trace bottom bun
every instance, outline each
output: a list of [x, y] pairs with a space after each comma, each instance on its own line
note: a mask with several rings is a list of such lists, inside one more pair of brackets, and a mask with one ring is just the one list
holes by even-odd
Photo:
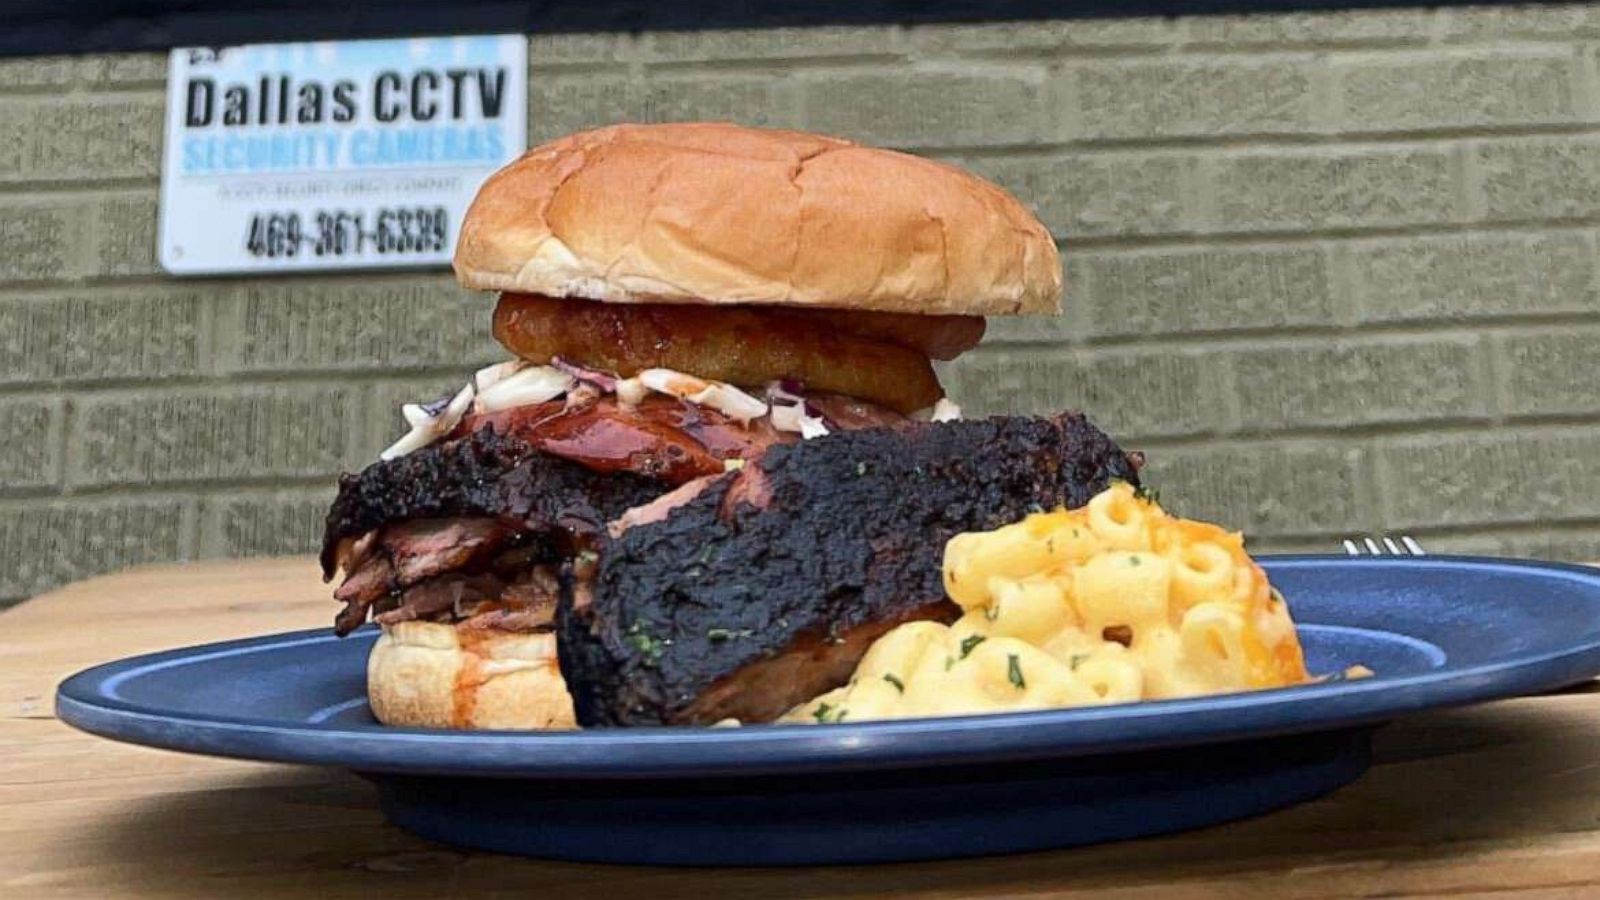
[[382, 723], [398, 726], [468, 729], [568, 729], [576, 727], [572, 703], [558, 665], [555, 634], [499, 631], [463, 631], [450, 624], [414, 621], [385, 626], [368, 659], [368, 698], [375, 716]]

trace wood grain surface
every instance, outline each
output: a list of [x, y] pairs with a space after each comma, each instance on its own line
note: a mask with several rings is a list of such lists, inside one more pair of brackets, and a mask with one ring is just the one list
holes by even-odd
[[308, 557], [145, 568], [79, 583], [0, 613], [0, 897], [183, 897], [429, 898], [490, 897], [720, 898], [902, 897], [1315, 898], [1374, 896], [1503, 898], [1600, 897], [1600, 693], [1588, 688], [1406, 719], [1379, 732], [1376, 766], [1357, 783], [1322, 800], [1248, 821], [1173, 836], [1075, 850], [935, 863], [800, 869], [691, 870], [537, 862], [434, 845], [384, 823], [368, 785], [347, 773], [212, 759], [120, 745], [71, 730], [54, 719], [52, 695], [57, 681], [79, 668], [135, 653], [326, 624], [335, 608]]

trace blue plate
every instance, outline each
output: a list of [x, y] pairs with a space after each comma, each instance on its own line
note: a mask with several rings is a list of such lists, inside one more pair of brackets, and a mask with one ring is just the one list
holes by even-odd
[[397, 824], [440, 841], [550, 858], [669, 864], [787, 864], [940, 858], [1067, 846], [1177, 830], [1252, 815], [1323, 794], [1356, 778], [1366, 768], [1369, 728], [1400, 714], [1533, 692], [1578, 682], [1600, 673], [1600, 571], [1556, 564], [1469, 558], [1278, 557], [1262, 560], [1273, 582], [1288, 599], [1313, 673], [1334, 673], [1359, 662], [1378, 672], [1376, 678], [1208, 698], [1000, 715], [820, 726], [762, 726], [737, 729], [627, 729], [561, 733], [452, 732], [384, 727], [373, 720], [364, 698], [364, 664], [374, 631], [340, 641], [321, 631], [285, 634], [137, 657], [83, 671], [60, 685], [59, 718], [86, 731], [133, 743], [206, 754], [355, 769], [376, 783], [385, 813]]

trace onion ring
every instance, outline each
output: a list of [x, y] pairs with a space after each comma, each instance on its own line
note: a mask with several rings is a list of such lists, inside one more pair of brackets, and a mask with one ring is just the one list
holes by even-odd
[[[594, 301], [509, 293], [502, 296], [494, 314], [494, 336], [515, 355], [536, 364], [547, 364], [555, 358], [627, 377], [651, 368], [664, 368], [754, 389], [778, 379], [798, 379], [810, 391], [823, 391], [860, 398], [905, 414], [931, 406], [944, 395], [925, 351], [878, 337], [869, 337], [845, 329], [867, 313], [797, 312], [766, 307], [730, 307], [606, 304]], [[934, 318], [871, 313], [870, 318], [892, 331], [895, 319]], [[955, 344], [941, 338], [945, 350]], [[925, 338], [941, 330], [930, 327]]]

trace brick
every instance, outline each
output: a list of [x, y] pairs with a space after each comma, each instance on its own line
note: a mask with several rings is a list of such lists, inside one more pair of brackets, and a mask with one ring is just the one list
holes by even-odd
[[1492, 220], [1552, 219], [1591, 216], [1600, 213], [1600, 141], [1576, 137], [1548, 139], [1515, 139], [1486, 142], [1476, 147], [1476, 160], [1486, 218]]
[[1472, 55], [1435, 55], [1353, 59], [1335, 67], [1343, 131], [1402, 130], [1478, 126], [1566, 123], [1580, 119], [1574, 92], [1575, 79], [1572, 54], [1495, 52]]
[[1236, 60], [1196, 62], [1096, 61], [1071, 66], [1066, 77], [1073, 104], [1061, 137], [1068, 140], [1163, 138], [1265, 133], [1302, 133], [1314, 130], [1317, 105], [1313, 96], [1314, 62], [1309, 60], [1258, 62]]
[[1363, 9], [1337, 12], [1312, 12], [1184, 17], [1177, 20], [1187, 31], [1189, 41], [1195, 44], [1233, 47], [1267, 45], [1386, 45], [1427, 42], [1432, 31], [1433, 11], [1426, 9], [1404, 9], [1384, 10]]
[[1437, 554], [1485, 555], [1497, 556], [1512, 553], [1510, 540], [1504, 536], [1484, 533], [1457, 533], [1459, 534], [1427, 535], [1419, 540], [1427, 552]]
[[1590, 236], [1578, 232], [1499, 235], [1459, 235], [1353, 243], [1347, 249], [1356, 295], [1361, 298], [1362, 317], [1369, 321], [1391, 321], [1474, 318], [1511, 315], [1590, 311], [1596, 307], [1596, 259]]
[[1237, 352], [1232, 359], [1243, 424], [1252, 430], [1298, 427], [1343, 427], [1348, 425], [1474, 417], [1486, 415], [1475, 340], [1429, 341], [1328, 345], [1324, 343]]
[[1344, 321], [1346, 304], [1335, 300], [1326, 253], [1315, 247], [1217, 247], [1129, 252], [1086, 250], [1066, 253], [1065, 315], [1046, 317], [990, 318], [988, 338], [999, 341], [1064, 341], [1079, 338], [1120, 338], [1329, 325]]
[[235, 344], [235, 361], [226, 364], [237, 371], [260, 372], [319, 370], [413, 370], [424, 367], [481, 365], [507, 356], [491, 337], [489, 321], [494, 302], [490, 296], [463, 291], [445, 276], [388, 280], [344, 279], [315, 282], [251, 282], [240, 286], [234, 310], [224, 321], [222, 329]]
[[347, 462], [353, 433], [359, 433], [361, 402], [352, 388], [298, 385], [256, 388], [214, 394], [182, 392], [102, 397], [81, 401], [71, 441], [75, 451], [71, 482], [77, 485], [98, 486], [132, 482], [178, 482], [237, 479], [330, 477]]
[[166, 79], [168, 57], [163, 53], [117, 53], [88, 56], [81, 60], [81, 71], [83, 79], [92, 86], [121, 88], [142, 87], [163, 87]]
[[1059, 343], [1063, 352], [1068, 352], [1068, 344], [1081, 342], [1081, 337], [1088, 329], [1087, 319], [1082, 311], [1083, 295], [1087, 288], [1076, 271], [1074, 261], [1068, 257], [1062, 312], [1057, 314], [1004, 317], [997, 316], [988, 318], [984, 341], [992, 344], [1019, 343]]
[[907, 43], [918, 54], [930, 56], [969, 53], [1016, 53], [1020, 51], [1049, 51], [1078, 48], [1107, 49], [1151, 49], [1172, 45], [1179, 40], [1179, 32], [1172, 20], [1160, 18], [1132, 18], [1128, 19], [1083, 19], [1043, 21], [998, 22], [968, 25], [948, 24], [914, 26], [907, 31]]
[[824, 26], [812, 27], [678, 31], [659, 31], [647, 33], [643, 39], [643, 57], [650, 62], [774, 60], [785, 60], [821, 57], [885, 57], [894, 54], [897, 41], [896, 29], [890, 27]]
[[535, 144], [581, 130], [620, 121], [636, 120], [637, 89], [626, 77], [606, 75], [549, 75], [530, 79], [528, 90], [528, 130], [530, 143]]
[[324, 518], [335, 492], [331, 485], [327, 489], [308, 491], [275, 491], [263, 494], [254, 493], [209, 497], [202, 501], [199, 556], [225, 558], [312, 553], [319, 550]]
[[1146, 353], [1106, 352], [1087, 354], [1058, 349], [1039, 351], [985, 348], [944, 367], [940, 377], [951, 395], [971, 415], [1011, 412], [1036, 414], [1071, 409], [1085, 410], [1105, 431], [1123, 440], [1169, 435], [1193, 434], [1214, 430], [1223, 417], [1216, 376], [1210, 363], [1192, 354], [1172, 352]]
[[1193, 159], [1184, 155], [1116, 154], [1067, 154], [1018, 158], [968, 158], [958, 163], [1001, 184], [1032, 208], [1057, 237], [1096, 237], [1163, 234], [1189, 230], [1194, 219], [1188, 199], [1188, 190], [1197, 170]]
[[73, 56], [33, 56], [0, 60], [0, 89], [63, 87], [71, 82], [73, 75]]
[[0, 509], [0, 555], [8, 564], [0, 568], [0, 597], [16, 599], [31, 596], [81, 578], [137, 564], [180, 559], [185, 556], [182, 532], [185, 501], [164, 498], [157, 500], [125, 500], [117, 502], [53, 502]]
[[1149, 450], [1143, 480], [1158, 491], [1163, 502], [1174, 514], [1222, 523], [1231, 529], [1242, 530], [1252, 541], [1256, 535], [1357, 532], [1371, 518], [1362, 501], [1363, 451], [1351, 447], [1246, 445], [1238, 446]]
[[1510, 534], [1500, 540], [1505, 554], [1526, 558], [1585, 563], [1600, 561], [1600, 530], [1588, 528], [1577, 530], [1546, 531]]
[[14, 491], [51, 486], [57, 482], [60, 403], [38, 400], [7, 400], [0, 403], [0, 434], [3, 438], [5, 452], [0, 452], [0, 491]]
[[530, 80], [529, 138], [535, 142], [618, 121], [654, 122], [704, 120], [735, 120], [748, 125], [794, 126], [796, 119], [792, 92], [777, 75], [720, 74], [715, 76], [656, 73], [642, 81], [599, 75], [551, 75]]
[[0, 182], [71, 180], [158, 176], [160, 163], [163, 102], [159, 95], [112, 99], [83, 98], [18, 101], [8, 105], [4, 112], [9, 127], [0, 133]]
[[202, 370], [201, 343], [204, 301], [199, 291], [180, 287], [123, 290], [113, 293], [0, 299], [0, 383], [25, 384], [47, 381], [67, 382], [122, 378], [158, 378], [197, 374]]
[[1529, 522], [1600, 516], [1600, 467], [1593, 464], [1600, 455], [1600, 430], [1521, 429], [1497, 434], [1457, 434], [1396, 441], [1379, 449], [1378, 459], [1387, 489], [1384, 500], [1387, 510], [1384, 519], [1396, 528], [1437, 525], [1444, 526]]
[[158, 196], [154, 191], [147, 193], [108, 196], [102, 199], [94, 209], [95, 227], [95, 260], [93, 274], [103, 276], [157, 275], [163, 273], [157, 257], [158, 232]]
[[1220, 230], [1303, 230], [1323, 228], [1383, 227], [1419, 223], [1434, 224], [1457, 219], [1450, 154], [1439, 150], [1406, 148], [1342, 151], [1262, 151], [1226, 157], [1216, 160], [1213, 186]]
[[635, 35], [624, 33], [537, 33], [529, 36], [528, 62], [531, 69], [536, 72], [543, 68], [566, 65], [616, 64], [638, 54], [639, 38]]
[[86, 216], [81, 206], [60, 203], [34, 204], [0, 203], [0, 280], [36, 280], [71, 277], [79, 273], [81, 267], [75, 247], [81, 234]]
[[797, 117], [792, 91], [785, 89], [785, 80], [774, 75], [752, 75], [678, 76], [657, 73], [649, 77], [639, 88], [635, 121], [652, 122], [693, 121], [737, 121], [744, 125], [793, 127]]
[[1510, 37], [1544, 37], [1566, 40], [1581, 35], [1593, 35], [1600, 31], [1600, 10], [1590, 4], [1565, 4], [1490, 5], [1446, 9], [1441, 15], [1443, 39], [1450, 41], [1500, 41]]
[[1341, 304], [1335, 303], [1325, 254], [1317, 248], [1222, 247], [1218, 248], [1132, 253], [1081, 254], [1071, 270], [1081, 274], [1076, 280], [1087, 292], [1089, 310], [1088, 331], [1093, 335], [1112, 336], [1185, 333], [1330, 324], [1336, 320]]
[[853, 138], [868, 143], [895, 146], [944, 146], [1019, 143], [1039, 139], [1041, 131], [1040, 87], [1028, 69], [1010, 70], [925, 71], [913, 70], [806, 77], [800, 80], [805, 126], [812, 130]]
[[1512, 415], [1567, 414], [1593, 415], [1600, 412], [1600, 393], [1596, 389], [1596, 373], [1600, 371], [1600, 331], [1564, 329], [1558, 332], [1510, 335], [1502, 340], [1500, 374], [1504, 385], [1506, 412]]

